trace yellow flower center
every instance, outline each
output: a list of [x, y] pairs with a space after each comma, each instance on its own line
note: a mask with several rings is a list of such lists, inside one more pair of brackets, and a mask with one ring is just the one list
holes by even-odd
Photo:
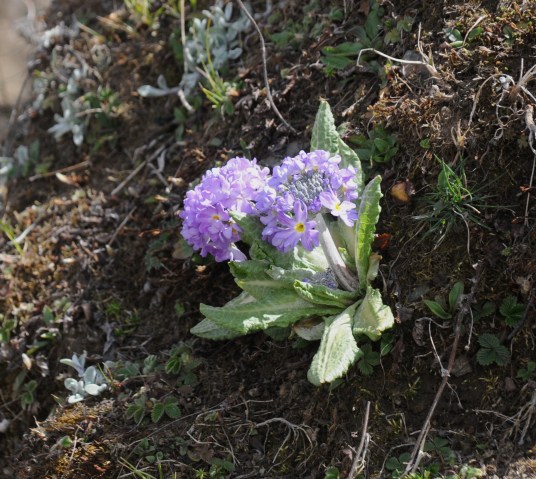
[[304, 223], [300, 222], [296, 224], [295, 227], [294, 227], [297, 232], [302, 233], [305, 231], [305, 227]]
[[220, 216], [216, 214], [215, 213], [212, 217], [213, 220], [220, 220]]

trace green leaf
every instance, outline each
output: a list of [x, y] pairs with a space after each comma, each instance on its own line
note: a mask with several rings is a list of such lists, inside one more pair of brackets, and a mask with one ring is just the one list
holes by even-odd
[[338, 143], [339, 135], [336, 129], [334, 118], [329, 105], [327, 101], [321, 99], [320, 104], [315, 120], [312, 132], [311, 145], [311, 151], [318, 150], [323, 150], [332, 153], [338, 153]]
[[159, 403], [155, 403], [151, 412], [151, 419], [153, 423], [158, 423], [164, 414], [165, 410], [165, 407], [163, 403], [157, 402]]
[[496, 358], [494, 350], [483, 348], [482, 348], [478, 350], [476, 357], [478, 363], [484, 366], [488, 366], [494, 363]]
[[145, 415], [146, 406], [146, 402], [147, 398], [146, 395], [142, 395], [136, 399], [133, 404], [129, 405], [127, 409], [126, 414], [127, 418], [133, 418], [135, 422], [139, 425], [142, 421]]
[[480, 336], [478, 341], [481, 346], [485, 348], [492, 349], [494, 349], [500, 346], [500, 340], [494, 335], [489, 333], [485, 333]]
[[217, 325], [208, 319], [205, 318], [196, 325], [190, 329], [190, 333], [202, 338], [214, 340], [226, 340], [235, 338], [241, 335], [241, 334], [222, 327]]
[[247, 292], [257, 299], [260, 299], [274, 290], [284, 288], [288, 289], [292, 287], [292, 282], [285, 282], [272, 279], [266, 272], [270, 266], [268, 262], [256, 260], [238, 262], [229, 262], [230, 271], [233, 275], [238, 286], [243, 290]]
[[327, 46], [322, 49], [322, 53], [327, 55], [340, 56], [357, 56], [362, 47], [359, 43], [348, 42], [344, 42], [336, 46]]
[[165, 372], [168, 374], [178, 374], [182, 368], [182, 360], [181, 356], [175, 355], [174, 355], [166, 362], [165, 367]]
[[495, 335], [488, 333], [480, 335], [478, 343], [482, 346], [477, 353], [477, 361], [482, 365], [486, 366], [495, 362], [497, 365], [502, 366], [508, 363], [510, 359], [510, 352], [505, 346], [501, 344], [499, 339]]
[[525, 310], [525, 306], [517, 302], [517, 298], [514, 296], [507, 296], [503, 301], [500, 307], [500, 313], [505, 317], [505, 321], [507, 325], [511, 326], [515, 326], [522, 318]]
[[241, 334], [246, 334], [271, 327], [286, 327], [305, 317], [337, 313], [337, 309], [332, 307], [315, 305], [299, 297], [294, 290], [275, 290], [269, 295], [261, 299], [244, 304], [229, 304], [219, 308], [201, 304], [200, 309], [202, 314], [217, 325]]
[[324, 479], [340, 479], [340, 473], [337, 467], [330, 467], [325, 471], [325, 475]]
[[368, 285], [365, 297], [357, 309], [353, 321], [352, 329], [354, 336], [364, 334], [373, 340], [379, 339], [383, 331], [392, 327], [394, 323], [394, 317], [389, 306], [383, 304], [380, 291]]
[[372, 350], [372, 346], [370, 344], [366, 344], [360, 347], [363, 354], [358, 363], [358, 367], [363, 375], [368, 375], [372, 374], [374, 367], [380, 364], [380, 354]]
[[326, 67], [330, 67], [337, 70], [341, 70], [345, 68], [354, 63], [354, 61], [344, 56], [328, 55], [320, 58], [320, 60]]
[[176, 419], [180, 417], [181, 416], [181, 412], [177, 400], [171, 397], [168, 397], [164, 402], [164, 409], [165, 413], [168, 417], [172, 419]]
[[49, 326], [53, 323], [55, 319], [54, 314], [52, 310], [49, 306], [44, 306], [42, 312], [43, 316], [43, 320], [45, 324], [45, 325]]
[[434, 315], [442, 319], [447, 320], [452, 318], [452, 314], [448, 312], [447, 313], [444, 309], [438, 302], [430, 300], [422, 300], [431, 311]]
[[480, 35], [484, 32], [484, 29], [481, 27], [477, 27], [472, 30], [471, 30], [467, 36], [467, 41], [469, 42]]
[[331, 306], [338, 308], [344, 309], [356, 301], [357, 297], [357, 291], [351, 292], [338, 289], [332, 289], [323, 285], [315, 284], [299, 281], [294, 281], [294, 289], [300, 297], [314, 304]]
[[478, 304], [473, 307], [473, 316], [475, 322], [482, 318], [492, 315], [495, 311], [495, 303], [487, 301], [482, 304]]
[[321, 384], [331, 382], [345, 374], [361, 353], [352, 334], [352, 320], [358, 304], [354, 304], [338, 315], [325, 320], [326, 324], [319, 348], [312, 361], [308, 374], [308, 378], [311, 383], [317, 386]]
[[378, 150], [381, 153], [385, 153], [390, 147], [390, 146], [389, 142], [381, 138], [375, 138], [373, 141], [374, 145]]
[[369, 263], [376, 224], [379, 218], [381, 208], [379, 203], [382, 196], [380, 185], [382, 177], [378, 175], [367, 184], [362, 194], [358, 211], [359, 217], [355, 227], [356, 235], [356, 250], [355, 254], [356, 262], [356, 266], [359, 283], [359, 288], [361, 292], [365, 291], [368, 285], [368, 279]]
[[449, 304], [450, 312], [453, 313], [455, 312], [459, 305], [459, 301], [462, 294], [463, 294], [464, 286], [463, 282], [456, 282], [453, 287], [449, 294]]

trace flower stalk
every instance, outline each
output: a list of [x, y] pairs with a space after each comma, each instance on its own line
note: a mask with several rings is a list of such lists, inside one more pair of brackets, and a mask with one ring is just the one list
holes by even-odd
[[315, 218], [316, 226], [319, 232], [320, 238], [320, 243], [330, 267], [334, 273], [338, 282], [342, 288], [348, 291], [355, 291], [358, 286], [358, 281], [355, 275], [350, 270], [345, 263], [337, 248], [326, 223], [321, 213], [318, 213]]

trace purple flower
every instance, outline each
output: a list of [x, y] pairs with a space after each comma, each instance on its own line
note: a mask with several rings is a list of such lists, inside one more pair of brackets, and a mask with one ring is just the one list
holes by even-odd
[[[308, 221], [325, 208], [334, 216], [338, 217], [350, 227], [357, 218], [354, 201], [357, 197], [357, 186], [355, 182], [356, 171], [353, 167], [339, 168], [340, 156], [331, 154], [320, 149], [309, 153], [301, 152], [296, 156], [285, 158], [280, 166], [274, 167], [272, 175], [264, 188], [260, 190], [255, 199], [261, 221], [264, 225], [263, 238], [279, 249], [287, 251], [299, 242], [309, 251], [318, 244], [318, 235], [314, 222]], [[307, 233], [300, 235], [294, 227], [297, 223], [307, 225]], [[297, 220], [297, 207], [299, 203], [300, 221]]]
[[352, 227], [354, 223], [358, 218], [355, 204], [349, 201], [344, 200], [342, 201], [332, 192], [324, 192], [320, 194], [320, 201], [322, 205], [328, 209], [333, 216], [338, 217], [348, 226]]
[[292, 250], [300, 241], [308, 251], [319, 245], [319, 232], [315, 229], [316, 223], [308, 220], [307, 207], [300, 202], [296, 202], [293, 209], [293, 216], [280, 211], [277, 216], [278, 226], [274, 228], [275, 232], [271, 236], [271, 241], [274, 246], [285, 252]]
[[250, 214], [258, 214], [253, 200], [265, 186], [270, 171], [266, 168], [260, 168], [255, 161], [237, 157], [230, 160], [222, 168], [214, 168], [206, 172], [202, 178], [200, 184], [188, 192], [184, 201], [184, 208], [179, 215], [183, 221], [182, 234], [186, 241], [203, 256], [210, 254], [214, 256], [217, 261], [241, 261], [246, 259], [245, 255], [236, 247], [235, 243], [240, 240], [241, 230], [232, 218], [230, 213], [235, 212]]

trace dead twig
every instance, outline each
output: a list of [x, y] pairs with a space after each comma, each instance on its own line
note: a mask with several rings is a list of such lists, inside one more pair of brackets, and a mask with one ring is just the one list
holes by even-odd
[[517, 445], [523, 445], [525, 437], [528, 431], [530, 425], [532, 421], [532, 418], [536, 410], [536, 389], [534, 389], [532, 394], [531, 401], [522, 408], [520, 412], [520, 416], [519, 421], [526, 421], [521, 432], [520, 438]]
[[59, 173], [63, 173], [75, 171], [91, 165], [91, 161], [87, 160], [82, 161], [82, 162], [66, 167], [53, 171], [45, 173], [32, 176], [27, 179], [31, 182], [48, 177], [54, 176]]
[[416, 471], [423, 456], [423, 450], [425, 441], [431, 425], [431, 420], [441, 397], [446, 386], [455, 362], [458, 347], [461, 337], [463, 320], [467, 315], [474, 300], [477, 287], [478, 287], [483, 267], [482, 262], [476, 264], [475, 269], [476, 271], [473, 280], [473, 285], [470, 291], [467, 295], [462, 295], [460, 306], [456, 318], [454, 329], [454, 338], [451, 351], [446, 369], [441, 369], [442, 380], [439, 386], [434, 399], [424, 423], [404, 472], [402, 478], [406, 477], [411, 473]]
[[346, 479], [354, 479], [364, 469], [365, 457], [368, 449], [368, 445], [370, 441], [370, 434], [367, 433], [369, 417], [370, 413], [370, 401], [367, 401], [364, 414], [363, 425], [360, 442], [359, 446], [355, 454], [351, 468], [349, 473]]
[[528, 217], [530, 200], [536, 166], [536, 150], [534, 146], [534, 140], [536, 133], [536, 127], [533, 116], [534, 110], [533, 105], [528, 105], [526, 109], [525, 116], [525, 121], [526, 125], [529, 130], [529, 135], [528, 142], [532, 152], [533, 152], [533, 158], [532, 169], [529, 182], [529, 186], [527, 196], [525, 211], [524, 225], [528, 227]]
[[296, 131], [283, 117], [274, 103], [269, 84], [267, 69], [266, 49], [263, 35], [258, 25], [254, 19], [241, 0], [236, 0], [240, 8], [247, 17], [253, 24], [258, 34], [260, 40], [261, 46], [262, 63], [263, 69], [263, 74], [266, 91], [267, 98], [269, 103], [271, 107], [274, 112], [285, 126], [290, 129], [294, 134]]
[[109, 247], [111, 246], [117, 237], [120, 232], [126, 224], [131, 218], [134, 212], [135, 212], [137, 208], [138, 207], [134, 206], [120, 224], [117, 228], [108, 242], [107, 245]]

